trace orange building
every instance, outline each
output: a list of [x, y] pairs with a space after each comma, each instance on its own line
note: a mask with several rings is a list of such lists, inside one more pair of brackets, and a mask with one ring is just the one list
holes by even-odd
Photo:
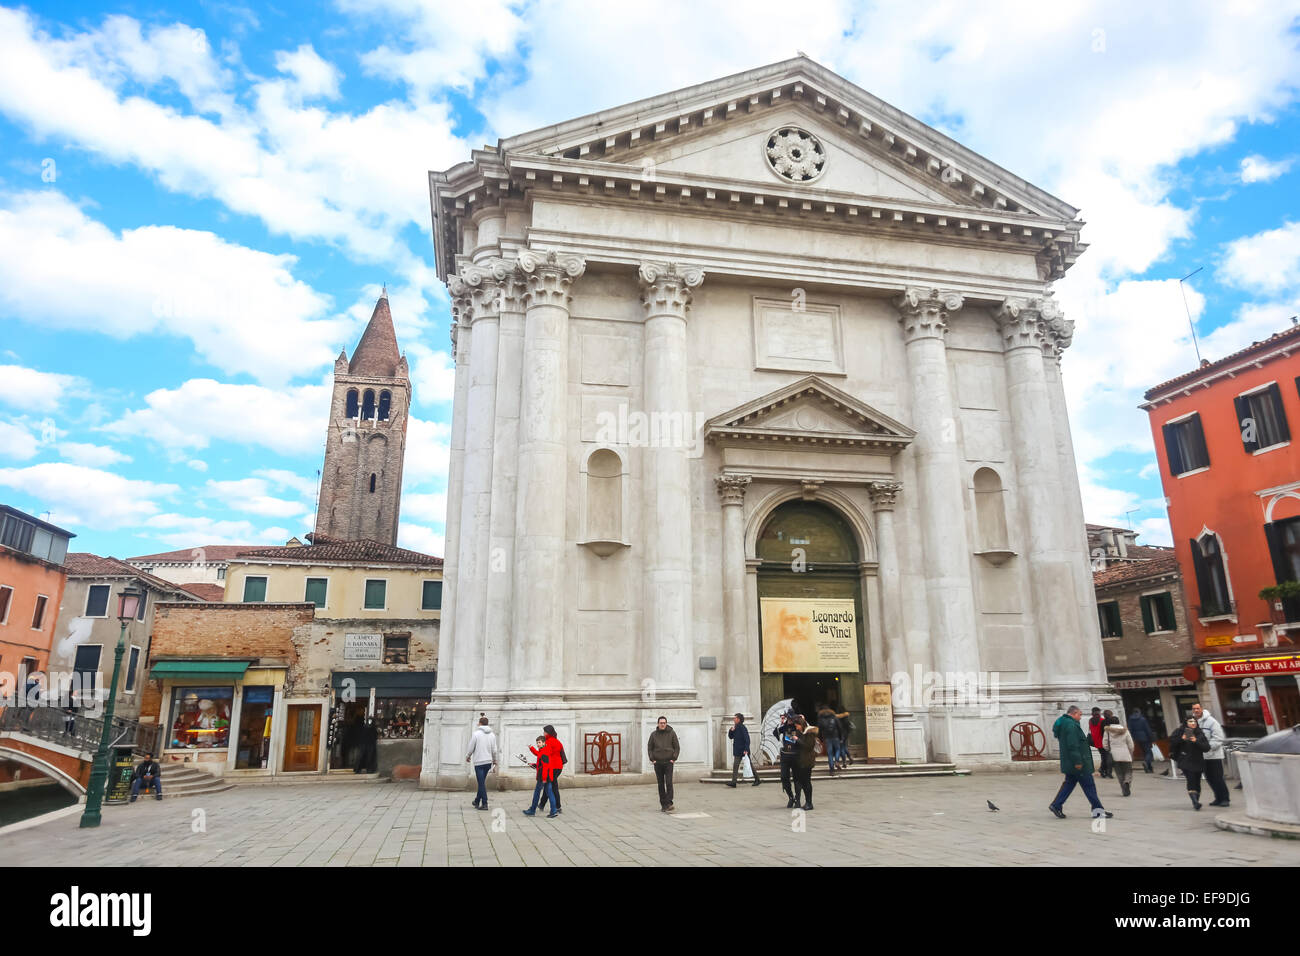
[[73, 534], [6, 505], [0, 505], [0, 697], [23, 691], [29, 674], [45, 674], [66, 581], [64, 565], [68, 543]]
[[1300, 579], [1300, 445], [1292, 443], [1291, 430], [1300, 426], [1300, 327], [1294, 327], [1148, 390], [1142, 407], [1150, 417], [1177, 557], [1182, 570], [1200, 680], [1208, 681], [1202, 703], [1221, 718], [1228, 736], [1256, 737], [1300, 722], [1300, 598], [1263, 599], [1260, 590]]

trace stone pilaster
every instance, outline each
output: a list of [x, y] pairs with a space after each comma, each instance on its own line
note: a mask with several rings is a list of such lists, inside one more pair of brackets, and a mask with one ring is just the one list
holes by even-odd
[[568, 345], [570, 291], [573, 281], [585, 272], [585, 261], [578, 256], [523, 250], [517, 258], [526, 282], [522, 382], [519, 429], [514, 581], [513, 647], [510, 682], [513, 689], [563, 696], [563, 629], [566, 562]]
[[489, 545], [487, 560], [487, 600], [484, 629], [483, 695], [503, 694], [509, 688], [512, 626], [516, 518], [517, 456], [513, 453], [518, 444], [524, 325], [524, 297], [526, 286], [522, 273], [514, 261], [498, 260], [490, 265], [498, 296], [498, 335], [495, 415], [493, 444], [496, 450], [492, 460]]
[[487, 600], [490, 512], [499, 328], [499, 286], [489, 271], [472, 264], [448, 280], [453, 295], [469, 301], [468, 317], [475, 347], [470, 360], [465, 417], [464, 466], [460, 497], [457, 602], [457, 638], [452, 649], [452, 675], [449, 687], [454, 692], [478, 693], [483, 682], [485, 622]]
[[913, 444], [929, 618], [931, 627], [930, 644], [938, 670], [969, 673], [980, 669], [970, 562], [972, 553], [967, 532], [964, 481], [945, 340], [950, 316], [960, 310], [964, 300], [959, 293], [915, 288], [907, 290], [897, 301], [907, 351], [913, 425], [918, 434]]
[[726, 654], [725, 679], [728, 714], [741, 713], [751, 717], [756, 714], [759, 701], [751, 699], [752, 674], [755, 656], [750, 645], [745, 600], [744, 496], [752, 478], [746, 474], [725, 473], [715, 477], [715, 484], [722, 503], [722, 569], [724, 644]]
[[667, 424], [658, 430], [658, 440], [643, 452], [643, 487], [645, 491], [645, 574], [643, 631], [646, 641], [648, 673], [659, 693], [694, 692], [695, 663], [692, 603], [692, 550], [690, 470], [689, 454], [694, 437], [688, 386], [687, 319], [693, 292], [703, 281], [702, 271], [673, 264], [643, 263], [638, 272], [646, 315], [644, 327], [644, 407], [651, 420]]
[[450, 332], [455, 368], [447, 499], [449, 504], [444, 535], [444, 595], [439, 628], [439, 690], [452, 688], [456, 644], [459, 573], [460, 509], [453, 504], [459, 502], [463, 485], [466, 409], [470, 376], [469, 369], [471, 334], [472, 299], [467, 294], [451, 291], [455, 276], [448, 276], [448, 285], [451, 296], [452, 323]]

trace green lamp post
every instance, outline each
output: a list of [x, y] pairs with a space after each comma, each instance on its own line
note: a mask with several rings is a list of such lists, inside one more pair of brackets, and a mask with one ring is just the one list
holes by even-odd
[[119, 594], [119, 618], [121, 629], [116, 649], [112, 679], [103, 717], [103, 727], [100, 743], [92, 764], [92, 770], [87, 794], [86, 807], [80, 821], [80, 828], [99, 827], [101, 820], [101, 808], [108, 775], [109, 749], [118, 683], [125, 646], [125, 637], [128, 623], [136, 617], [143, 593], [138, 588], [126, 587]]

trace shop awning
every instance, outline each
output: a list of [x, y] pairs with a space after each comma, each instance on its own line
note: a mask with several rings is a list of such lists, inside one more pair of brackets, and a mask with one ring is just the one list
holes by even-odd
[[436, 685], [436, 672], [345, 672], [335, 671], [332, 676], [332, 685], [335, 691], [343, 689], [345, 680], [352, 680], [358, 697], [369, 695], [371, 688], [375, 690], [376, 696], [389, 697], [427, 697]]
[[246, 660], [163, 660], [155, 663], [151, 670], [151, 676], [155, 678], [167, 678], [211, 676], [237, 679], [241, 679], [252, 661]]

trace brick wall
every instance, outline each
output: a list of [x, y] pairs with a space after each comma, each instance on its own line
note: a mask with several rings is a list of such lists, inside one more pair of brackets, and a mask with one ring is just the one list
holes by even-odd
[[[1118, 602], [1123, 634], [1120, 638], [1102, 639], [1108, 674], [1113, 677], [1126, 673], [1176, 670], [1193, 661], [1193, 649], [1181, 580], [1175, 576], [1156, 580], [1138, 580], [1096, 589], [1097, 604], [1113, 601]], [[1142, 594], [1167, 589], [1173, 601], [1176, 629], [1170, 633], [1146, 634], [1139, 600]]]
[[[174, 657], [267, 658], [285, 661], [288, 665], [287, 692], [305, 676], [300, 651], [310, 639], [315, 609], [313, 604], [199, 604], [161, 603], [156, 606], [150, 666], [160, 658]], [[141, 716], [157, 719], [161, 704], [161, 682], [150, 679], [141, 691]]]

